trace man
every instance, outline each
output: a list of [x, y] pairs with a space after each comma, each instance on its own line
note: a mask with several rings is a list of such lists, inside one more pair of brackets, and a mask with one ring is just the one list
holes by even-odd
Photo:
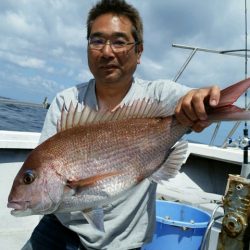
[[[101, 0], [90, 10], [87, 23], [88, 29], [87, 37], [88, 41], [88, 63], [94, 79], [66, 90], [58, 94], [52, 103], [47, 115], [41, 137], [41, 142], [56, 133], [56, 123], [60, 116], [60, 111], [64, 103], [68, 108], [71, 101], [75, 104], [79, 102], [100, 110], [112, 109], [120, 103], [128, 103], [134, 100], [146, 97], [162, 101], [166, 108], [170, 108], [180, 123], [193, 128], [196, 131], [200, 131], [208, 125], [203, 121], [207, 118], [204, 106], [205, 99], [212, 107], [218, 103], [220, 94], [218, 87], [192, 90], [171, 81], [147, 81], [134, 78], [133, 75], [140, 60], [143, 50], [143, 31], [141, 19], [137, 10], [122, 0]], [[146, 179], [104, 208], [104, 219], [105, 233], [101, 233], [89, 224], [84, 218], [81, 212], [51, 215], [45, 215], [34, 231], [29, 242], [24, 249], [101, 249], [116, 250], [139, 249], [145, 243], [151, 241], [154, 229], [155, 219], [155, 202], [156, 184]]]

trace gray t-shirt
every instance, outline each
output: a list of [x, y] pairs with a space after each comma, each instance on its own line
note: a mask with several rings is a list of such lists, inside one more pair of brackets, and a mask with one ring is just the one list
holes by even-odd
[[[155, 204], [156, 184], [146, 179], [139, 184], [128, 191], [110, 204], [104, 207], [104, 221], [105, 233], [100, 232], [87, 223], [81, 212], [76, 212], [57, 214], [56, 215], [63, 224], [78, 234], [82, 243], [86, 248], [91, 249], [124, 250], [140, 247], [146, 242], [150, 242], [154, 231], [155, 221]], [[83, 83], [58, 93], [52, 103], [46, 117], [40, 140], [42, 142], [56, 133], [56, 125], [64, 102], [67, 108], [72, 100], [75, 105], [78, 101], [98, 110], [98, 106], [95, 91], [95, 82], [92, 78], [89, 82]], [[127, 103], [139, 99], [148, 98], [162, 101], [165, 106], [173, 112], [178, 101], [190, 88], [168, 80], [147, 81], [135, 78], [130, 89], [122, 101], [122, 103]]]

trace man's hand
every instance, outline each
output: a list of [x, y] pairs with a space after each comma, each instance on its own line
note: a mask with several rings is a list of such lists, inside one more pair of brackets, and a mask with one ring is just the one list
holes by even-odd
[[209, 88], [194, 89], [190, 91], [184, 96], [180, 99], [175, 110], [175, 114], [176, 118], [182, 125], [191, 127], [195, 132], [200, 132], [210, 124], [207, 120], [207, 116], [205, 108], [205, 104], [214, 107], [218, 104], [220, 97], [220, 90], [218, 86], [213, 86]]

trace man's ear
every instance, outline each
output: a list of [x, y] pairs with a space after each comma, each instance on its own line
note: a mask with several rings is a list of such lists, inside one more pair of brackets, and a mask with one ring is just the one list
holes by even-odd
[[142, 43], [138, 45], [137, 46], [137, 55], [138, 53], [137, 58], [137, 64], [140, 64], [140, 60], [143, 50], [143, 44]]

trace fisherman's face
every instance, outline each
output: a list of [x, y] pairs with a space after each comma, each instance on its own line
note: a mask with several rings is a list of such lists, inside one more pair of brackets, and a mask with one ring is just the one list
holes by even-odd
[[142, 45], [138, 45], [137, 51], [135, 45], [136, 44], [130, 44], [125, 46], [122, 50], [118, 49], [118, 51], [110, 46], [110, 43], [135, 43], [132, 33], [132, 23], [127, 17], [123, 16], [118, 16], [111, 13], [107, 13], [102, 15], [95, 19], [92, 24], [90, 36], [90, 40], [96, 43], [100, 42], [102, 43], [108, 41], [102, 49], [98, 49], [92, 48], [90, 44], [88, 46], [88, 62], [90, 70], [94, 76], [97, 83], [101, 84], [104, 83], [109, 83], [113, 84], [121, 82], [132, 82], [132, 77], [137, 65], [140, 61], [140, 58], [142, 50]]

